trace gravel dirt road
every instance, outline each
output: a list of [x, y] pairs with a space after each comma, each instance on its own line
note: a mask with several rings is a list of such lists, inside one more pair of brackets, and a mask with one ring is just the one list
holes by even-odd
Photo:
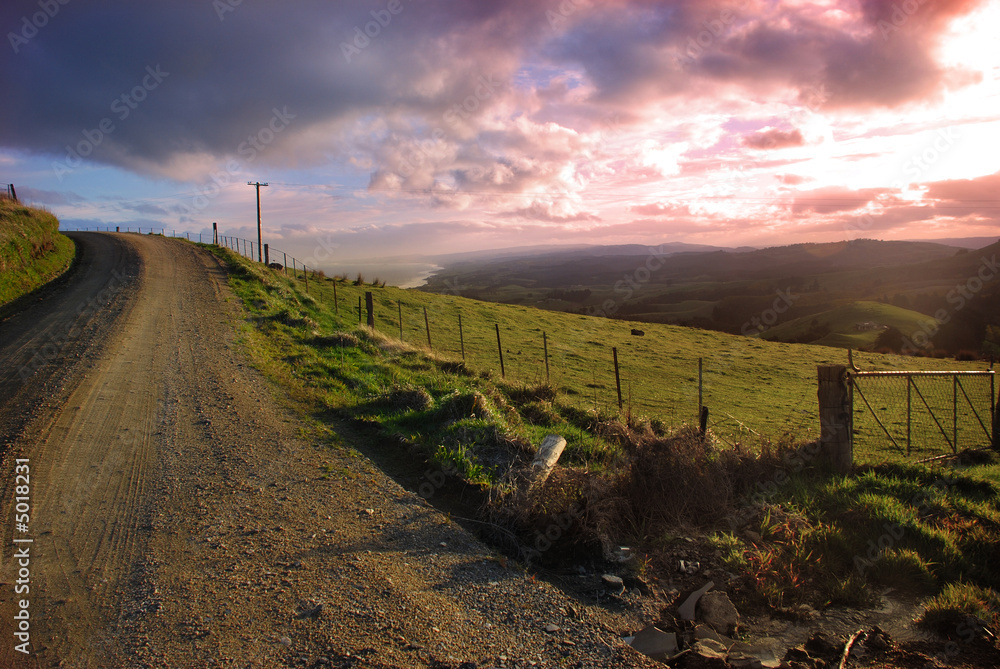
[[[226, 272], [212, 256], [188, 243], [152, 236], [74, 233], [81, 256], [72, 274], [30, 306], [0, 323], [0, 434], [4, 451], [0, 495], [3, 547], [0, 572], [0, 667], [444, 667], [541, 666], [630, 667], [657, 666], [624, 646], [617, 635], [640, 625], [636, 609], [586, 606], [550, 583], [530, 578], [352, 450], [317, 446], [309, 426], [245, 360], [236, 341], [243, 314], [226, 286]], [[28, 473], [30, 516], [25, 528], [16, 526], [17, 473]], [[29, 654], [18, 651], [19, 612], [27, 601]], [[584, 588], [591, 578], [599, 589], [600, 574], [579, 576]]]

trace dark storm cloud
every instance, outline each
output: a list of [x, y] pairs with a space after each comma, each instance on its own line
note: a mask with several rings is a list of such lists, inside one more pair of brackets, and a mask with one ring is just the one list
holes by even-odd
[[[383, 113], [392, 105], [429, 114], [445, 112], [448, 102], [463, 99], [491, 50], [517, 46], [509, 41], [515, 28], [510, 17], [519, 3], [388, 0], [346, 4], [314, 1], [293, 3], [241, 3], [220, 13], [215, 2], [69, 2], [26, 42], [0, 59], [0, 83], [7, 92], [0, 116], [0, 145], [61, 156], [81, 143], [93, 145], [91, 157], [131, 168], [188, 154], [237, 155], [244, 144], [268, 125], [275, 109], [295, 116], [289, 135], [317, 124], [348, 120], [367, 113]], [[18, 36], [22, 18], [38, 10], [37, 2], [6, 2], [0, 13], [0, 27]], [[473, 25], [489, 34], [462, 37]]]
[[[0, 88], [6, 92], [0, 111], [0, 145], [50, 156], [71, 168], [83, 158], [179, 179], [203, 175], [213, 161], [257, 159], [294, 166], [350, 160], [370, 172], [401, 160], [392, 150], [442, 130], [440, 142], [452, 148], [390, 182], [422, 178], [415, 186], [428, 187], [438, 178], [463, 179], [502, 172], [505, 164], [522, 165], [540, 145], [552, 151], [523, 173], [555, 174], [579, 147], [568, 140], [536, 142], [547, 119], [579, 132], [593, 131], [617, 109], [623, 125], [643, 122], [642, 108], [664, 102], [714, 98], [726, 85], [752, 92], [788, 86], [830, 107], [893, 106], [938, 95], [950, 75], [933, 60], [934, 48], [947, 20], [980, 4], [966, 0], [916, 4], [916, 11], [899, 18], [893, 1], [843, 5], [845, 19], [834, 22], [812, 6], [785, 7], [771, 3], [620, 0], [603, 3], [578, 0], [374, 0], [346, 3], [311, 0], [289, 3], [224, 0], [125, 2], [71, 0], [31, 32], [26, 23], [40, 9], [37, 0], [7, 0], [0, 11], [0, 25], [8, 52], [0, 61]], [[534, 68], [580, 73], [588, 94], [574, 98], [576, 87], [563, 80], [543, 82], [530, 74]], [[488, 125], [486, 113], [507, 100], [517, 110]], [[476, 98], [484, 77], [505, 83], [504, 89]], [[522, 108], [520, 95], [534, 101], [535, 108]], [[454, 112], [471, 98], [475, 106]]]

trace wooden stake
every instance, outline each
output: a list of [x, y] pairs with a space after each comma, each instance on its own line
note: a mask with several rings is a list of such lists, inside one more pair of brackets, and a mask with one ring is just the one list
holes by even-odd
[[462, 360], [465, 361], [464, 336], [462, 320], [461, 312], [458, 315], [458, 322], [460, 337], [460, 341]]
[[703, 359], [699, 357], [698, 362], [698, 407], [699, 415], [700, 417], [701, 409], [704, 405], [703, 400]]
[[547, 335], [543, 330], [543, 350], [544, 358], [546, 373], [546, 383], [548, 384], [550, 381], [550, 377], [549, 362], [547, 348]]
[[500, 335], [499, 324], [495, 324], [498, 348], [501, 371], [502, 378], [505, 378], [505, 372], [503, 354]]
[[430, 350], [434, 350], [431, 342], [431, 333], [429, 325], [429, 321], [426, 307], [424, 307], [423, 312], [425, 320], [425, 325], [426, 329], [428, 346]]
[[622, 410], [623, 406], [623, 401], [621, 387], [619, 367], [617, 352], [617, 348], [613, 346], [613, 354], [614, 368], [616, 381], [618, 401], [619, 410]]

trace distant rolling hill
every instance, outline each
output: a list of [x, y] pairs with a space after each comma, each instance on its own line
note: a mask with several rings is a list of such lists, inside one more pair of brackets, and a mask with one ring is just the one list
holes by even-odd
[[806, 343], [861, 349], [870, 349], [886, 327], [893, 327], [905, 333], [920, 331], [921, 325], [933, 319], [928, 316], [915, 311], [877, 302], [861, 301], [840, 306], [809, 316], [797, 318], [763, 331], [759, 337], [774, 341]]
[[[919, 314], [925, 323], [943, 312], [945, 320], [924, 328], [928, 346], [978, 350], [989, 325], [1000, 325], [1000, 278], [992, 280], [991, 259], [1000, 254], [1000, 242], [975, 250], [930, 242], [881, 241], [865, 239], [825, 244], [802, 244], [753, 250], [715, 250], [679, 253], [673, 244], [656, 247], [630, 246], [564, 249], [527, 256], [453, 263], [431, 277], [422, 290], [458, 294], [473, 298], [567, 312], [657, 323], [670, 323], [741, 334], [759, 331], [753, 323], [780, 301], [779, 317], [767, 323], [775, 328], [769, 336], [854, 347], [871, 344], [877, 334], [844, 330], [866, 320], [885, 321], [905, 334], [912, 333]], [[870, 317], [863, 315], [876, 302], [887, 308]], [[821, 317], [831, 320], [828, 332], [812, 323]], [[976, 290], [965, 297], [961, 291], [968, 282]], [[991, 275], [984, 281], [978, 277], [982, 273]]]

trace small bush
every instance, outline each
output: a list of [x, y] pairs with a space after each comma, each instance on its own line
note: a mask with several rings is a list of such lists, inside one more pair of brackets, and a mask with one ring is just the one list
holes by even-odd
[[921, 558], [918, 552], [908, 549], [886, 551], [876, 560], [868, 573], [879, 583], [899, 589], [922, 589], [931, 587], [935, 582], [935, 578], [927, 561]]
[[328, 335], [315, 336], [311, 342], [314, 346], [321, 347], [342, 347], [347, 348], [359, 346], [360, 340], [355, 336], [349, 333], [345, 333], [341, 332]]
[[455, 420], [473, 417], [480, 417], [496, 420], [496, 417], [487, 400], [482, 394], [476, 391], [461, 393], [463, 392], [456, 391], [441, 400], [439, 407], [439, 414], [446, 420]]
[[988, 625], [996, 626], [1000, 619], [1000, 595], [991, 589], [964, 583], [950, 583], [940, 593], [926, 602], [924, 612], [918, 621], [921, 626], [942, 634], [955, 636], [960, 625], [969, 623], [969, 617], [978, 619]]
[[533, 385], [523, 384], [519, 385], [507, 384], [500, 384], [500, 388], [507, 396], [516, 407], [527, 403], [544, 401], [551, 402], [555, 399], [557, 394], [555, 388], [546, 382]]
[[558, 414], [553, 410], [549, 404], [540, 402], [530, 402], [520, 406], [520, 412], [523, 418], [529, 423], [535, 425], [549, 427], [561, 422]]
[[393, 409], [397, 411], [425, 411], [431, 408], [434, 403], [433, 399], [426, 389], [419, 387], [406, 387], [393, 389], [385, 398], [385, 402]]
[[459, 361], [445, 361], [443, 360], [438, 362], [438, 366], [443, 372], [469, 377], [474, 376], [475, 372], [467, 366], [465, 362]]

